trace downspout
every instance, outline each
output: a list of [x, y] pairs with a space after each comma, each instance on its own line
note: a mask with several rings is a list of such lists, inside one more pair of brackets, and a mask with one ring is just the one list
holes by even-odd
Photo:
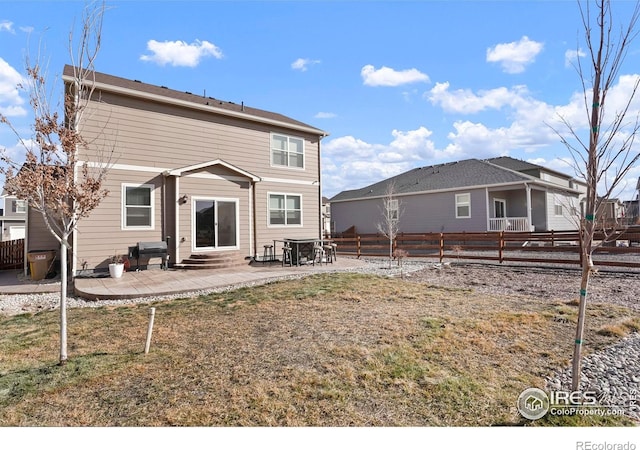
[[[257, 193], [256, 184], [253, 180], [250, 184], [253, 186], [252, 193], [252, 209], [251, 213], [253, 224], [257, 224], [257, 211], [255, 205], [257, 205], [256, 198]], [[252, 258], [255, 258], [257, 255], [257, 226], [253, 226], [253, 239], [252, 248], [249, 249], [252, 251]]]
[[179, 182], [180, 176], [174, 176], [175, 181], [174, 186], [175, 186], [174, 199], [175, 221], [175, 233], [176, 235], [174, 240], [175, 250], [175, 259], [174, 264], [180, 263], [179, 247], [181, 242], [179, 223]]
[[323, 227], [322, 202], [322, 184], [321, 177], [322, 179], [321, 170], [321, 140], [323, 136], [319, 136], [318, 139], [318, 209], [319, 229], [319, 233], [318, 235], [320, 239], [324, 239], [323, 232], [322, 233]]
[[166, 240], [167, 236], [167, 232], [166, 211], [167, 206], [166, 189], [166, 176], [167, 176], [164, 172], [162, 175], [162, 185], [161, 192], [162, 190], [161, 199], [162, 212], [161, 219], [161, 240]]
[[253, 200], [254, 190], [254, 186], [255, 182], [253, 180], [249, 180], [249, 192], [248, 199], [249, 215], [248, 213], [249, 219], [249, 245], [248, 249], [251, 257], [252, 255], [253, 257], [254, 241], [255, 243], [254, 234], [255, 227], [254, 222], [254, 204]]

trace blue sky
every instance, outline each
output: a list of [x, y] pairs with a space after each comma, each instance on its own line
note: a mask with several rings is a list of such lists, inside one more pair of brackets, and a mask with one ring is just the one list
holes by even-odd
[[[102, 48], [95, 67], [98, 71], [185, 91], [193, 92], [285, 114], [331, 133], [322, 143], [323, 194], [330, 197], [343, 190], [361, 187], [415, 167], [464, 159], [509, 155], [571, 174], [570, 155], [548, 124], [556, 124], [558, 112], [586, 133], [587, 118], [581, 98], [579, 77], [569, 62], [584, 49], [584, 35], [577, 4], [574, 0], [540, 1], [370, 1], [111, 1], [105, 17]], [[79, 25], [84, 3], [79, 1], [0, 1], [0, 110], [28, 137], [27, 96], [13, 88], [23, 72], [26, 51], [34, 57], [39, 50], [49, 61], [49, 77], [58, 76], [69, 59], [68, 32]], [[611, 100], [626, 97], [631, 82], [640, 72], [640, 40], [633, 43]], [[637, 166], [629, 174], [628, 183], [615, 193], [623, 199], [635, 198], [635, 186], [640, 170]], [[0, 127], [0, 146], [18, 152], [16, 138], [4, 127]], [[633, 1], [614, 1], [614, 15], [622, 21], [629, 16]], [[640, 111], [640, 98], [632, 110]]]

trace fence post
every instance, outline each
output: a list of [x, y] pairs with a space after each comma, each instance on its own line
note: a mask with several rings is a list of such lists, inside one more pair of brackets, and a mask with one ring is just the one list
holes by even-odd
[[499, 262], [503, 264], [503, 252], [505, 243], [504, 238], [504, 231], [500, 231], [498, 236], [499, 238], [498, 242], [499, 250]]
[[440, 235], [439, 244], [439, 262], [442, 263], [444, 258], [444, 235], [441, 231]]
[[356, 241], [357, 247], [356, 245], [357, 251], [357, 259], [359, 259], [361, 255], [361, 244], [360, 235], [357, 235], [356, 237]]

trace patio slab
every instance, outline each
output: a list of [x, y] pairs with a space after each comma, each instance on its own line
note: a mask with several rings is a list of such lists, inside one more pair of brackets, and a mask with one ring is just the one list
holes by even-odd
[[[196, 270], [174, 269], [165, 270], [155, 269], [125, 272], [121, 278], [98, 277], [76, 278], [74, 295], [91, 300], [99, 300], [120, 299], [172, 295], [197, 291], [229, 287], [240, 284], [263, 282], [273, 279], [296, 275], [349, 270], [362, 267], [365, 263], [356, 259], [343, 257], [331, 264], [306, 265], [297, 267], [282, 267], [280, 262], [264, 265], [260, 263], [226, 269], [212, 269]], [[0, 271], [0, 294], [31, 294], [60, 292], [60, 279], [35, 281], [23, 276], [21, 271]]]

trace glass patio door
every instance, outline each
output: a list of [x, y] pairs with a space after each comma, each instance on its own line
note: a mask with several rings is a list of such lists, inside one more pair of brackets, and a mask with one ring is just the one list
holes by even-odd
[[494, 217], [497, 218], [505, 218], [506, 216], [506, 201], [504, 200], [498, 199], [494, 199]]
[[237, 200], [205, 199], [193, 199], [193, 235], [194, 250], [237, 249], [238, 239], [238, 234], [237, 213], [238, 209]]

